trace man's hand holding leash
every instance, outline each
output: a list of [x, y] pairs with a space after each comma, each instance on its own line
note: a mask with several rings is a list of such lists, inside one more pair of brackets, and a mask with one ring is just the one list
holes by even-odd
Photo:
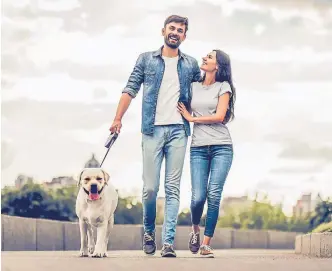
[[113, 122], [113, 123], [110, 129], [111, 133], [118, 133], [119, 135], [122, 125], [121, 120], [116, 120], [116, 118]]

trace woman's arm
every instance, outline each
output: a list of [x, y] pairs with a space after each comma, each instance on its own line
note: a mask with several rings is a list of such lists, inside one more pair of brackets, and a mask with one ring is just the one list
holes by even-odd
[[227, 110], [230, 97], [230, 93], [227, 92], [219, 97], [216, 113], [216, 114], [209, 116], [194, 117], [186, 110], [185, 106], [181, 103], [179, 104], [178, 109], [185, 119], [186, 119], [190, 122], [205, 124], [220, 123], [224, 120]]

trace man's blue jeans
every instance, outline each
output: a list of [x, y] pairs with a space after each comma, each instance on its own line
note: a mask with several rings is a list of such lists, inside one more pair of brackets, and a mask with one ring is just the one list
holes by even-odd
[[188, 137], [186, 135], [184, 125], [174, 125], [156, 126], [153, 135], [149, 135], [143, 134], [142, 142], [143, 164], [143, 217], [144, 231], [150, 233], [155, 232], [156, 206], [156, 199], [159, 189], [161, 164], [165, 156], [165, 198], [166, 198], [164, 215], [165, 213], [162, 235], [162, 243], [173, 244], [176, 230], [177, 218], [179, 209], [180, 183], [183, 167]]
[[192, 225], [199, 225], [206, 199], [208, 204], [204, 236], [213, 237], [214, 232], [218, 218], [221, 196], [225, 182], [233, 160], [233, 149], [232, 145], [210, 145], [212, 146], [191, 147], [190, 152], [191, 179], [192, 187], [191, 209], [192, 221]]

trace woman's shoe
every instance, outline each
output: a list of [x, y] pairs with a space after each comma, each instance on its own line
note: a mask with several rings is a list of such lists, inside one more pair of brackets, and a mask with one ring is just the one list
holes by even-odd
[[214, 256], [213, 249], [208, 245], [202, 245], [200, 248], [200, 255], [207, 258], [214, 258]]
[[192, 253], [195, 254], [199, 251], [200, 245], [200, 237], [199, 233], [197, 233], [191, 232], [189, 236], [190, 236], [189, 241], [189, 248]]

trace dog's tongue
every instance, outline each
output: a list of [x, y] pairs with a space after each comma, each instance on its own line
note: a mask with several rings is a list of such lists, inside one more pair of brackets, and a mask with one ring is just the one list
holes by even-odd
[[98, 200], [99, 198], [99, 194], [97, 193], [90, 193], [89, 196], [91, 200]]

